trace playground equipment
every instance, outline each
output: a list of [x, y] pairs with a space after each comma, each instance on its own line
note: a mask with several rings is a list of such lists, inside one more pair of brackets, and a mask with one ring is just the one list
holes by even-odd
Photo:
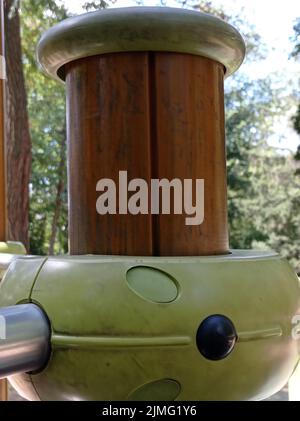
[[[43, 71], [66, 85], [67, 101], [70, 256], [56, 257], [13, 256], [0, 287], [0, 316], [7, 317], [6, 338], [0, 342], [0, 375], [5, 376], [21, 395], [31, 400], [242, 400], [264, 399], [281, 389], [293, 373], [299, 360], [299, 343], [294, 332], [293, 318], [299, 309], [300, 299], [299, 280], [286, 261], [273, 252], [229, 250], [227, 225], [223, 79], [235, 71], [242, 62], [245, 50], [243, 39], [232, 26], [210, 15], [181, 9], [138, 7], [95, 12], [68, 19], [46, 32], [38, 45], [38, 59]], [[98, 181], [105, 178], [117, 182], [120, 171], [127, 171], [130, 179], [142, 179], [150, 185], [152, 179], [201, 179], [205, 182], [204, 221], [199, 225], [185, 225], [185, 214], [130, 214], [119, 204], [117, 212], [100, 215], [96, 210]], [[33, 351], [21, 350], [18, 343], [30, 341]], [[17, 346], [16, 358], [1, 359]]]

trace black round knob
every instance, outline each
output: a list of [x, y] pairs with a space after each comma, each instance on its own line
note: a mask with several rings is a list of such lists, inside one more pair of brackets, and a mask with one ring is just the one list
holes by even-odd
[[234, 326], [230, 319], [222, 315], [212, 315], [203, 320], [198, 329], [196, 337], [197, 346], [201, 354], [206, 358], [210, 360], [220, 360], [226, 358], [230, 354], [233, 349], [237, 339], [237, 334]]

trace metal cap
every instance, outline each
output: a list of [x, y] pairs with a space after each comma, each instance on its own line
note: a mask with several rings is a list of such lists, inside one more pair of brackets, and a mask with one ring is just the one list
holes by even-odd
[[0, 379], [18, 373], [37, 371], [43, 369], [47, 363], [50, 355], [50, 338], [51, 332], [49, 323], [47, 317], [39, 307], [34, 304], [23, 304], [14, 306], [1, 308], [0, 311]]
[[42, 37], [38, 45], [37, 54], [38, 63], [45, 73], [58, 80], [65, 80], [65, 74], [64, 65], [80, 58], [108, 53], [136, 51], [160, 51], [186, 53], [203, 56], [224, 64], [226, 77], [236, 71], [241, 64], [245, 55], [245, 45], [243, 39], [237, 30], [229, 24], [209, 14], [183, 9], [159, 7], [130, 7], [124, 8], [103, 10], [73, 17], [63, 21], [46, 32]]

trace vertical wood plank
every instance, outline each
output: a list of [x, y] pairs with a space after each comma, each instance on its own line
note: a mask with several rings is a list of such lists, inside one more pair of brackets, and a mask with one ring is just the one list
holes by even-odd
[[[156, 161], [153, 177], [170, 179], [179, 178], [183, 183], [183, 179], [192, 179], [195, 185], [195, 179], [204, 179], [205, 184], [204, 197], [204, 222], [200, 225], [185, 225], [186, 214], [178, 215], [158, 215], [154, 224], [155, 251], [157, 255], [208, 255], [228, 253], [227, 212], [225, 139], [224, 116], [223, 77], [223, 66], [209, 59], [193, 55], [173, 53], [153, 53], [152, 77], [155, 82], [155, 99], [153, 112], [156, 116], [153, 131], [155, 135], [151, 141], [154, 145], [152, 159]], [[195, 198], [195, 189], [193, 193]]]
[[96, 192], [96, 183], [103, 178], [110, 178], [118, 185], [119, 171], [128, 171], [128, 180], [135, 178], [145, 178], [149, 183], [151, 176], [149, 124], [148, 71], [147, 53], [126, 53], [122, 54], [109, 54], [80, 60], [67, 66], [67, 89], [69, 192], [70, 197], [69, 218], [70, 254], [84, 254], [88, 253], [107, 254], [152, 255], [152, 244], [151, 215], [120, 215], [118, 205], [116, 215], [100, 215], [96, 213], [96, 201], [100, 194]]

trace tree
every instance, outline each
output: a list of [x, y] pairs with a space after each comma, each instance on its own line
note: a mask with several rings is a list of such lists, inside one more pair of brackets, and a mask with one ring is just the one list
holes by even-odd
[[[286, 155], [268, 145], [267, 139], [274, 133], [273, 129], [276, 118], [286, 112], [289, 106], [289, 100], [281, 89], [274, 89], [275, 76], [271, 75], [263, 80], [252, 80], [244, 74], [242, 69], [226, 80], [225, 88], [227, 155], [228, 189], [228, 201], [230, 236], [230, 244], [232, 248], [272, 248], [288, 259], [298, 272], [300, 269], [300, 245], [299, 241], [300, 233], [299, 229], [300, 225], [299, 182], [294, 176], [296, 166], [290, 153]], [[213, 7], [213, 2], [201, 1], [193, 8], [200, 8], [202, 11], [216, 15], [232, 24], [242, 32], [247, 45], [246, 63], [265, 57], [266, 49], [254, 28], [241, 16], [227, 16], [224, 10]]]
[[42, 254], [65, 253], [67, 249], [67, 194], [66, 171], [66, 146], [65, 111], [65, 96], [64, 87], [44, 76], [37, 67], [36, 60], [36, 47], [41, 34], [56, 23], [68, 17], [68, 13], [62, 1], [30, 0], [23, 0], [21, 5], [23, 56], [28, 102], [33, 151], [32, 168], [30, 183], [30, 249], [33, 254]]
[[253, 239], [252, 246], [256, 248], [266, 248], [266, 245], [271, 248], [278, 251], [282, 256], [288, 258], [293, 267], [300, 273], [300, 199], [299, 195], [300, 187], [300, 179], [295, 174], [296, 163], [291, 153], [286, 156], [279, 153], [271, 147], [265, 145], [260, 147], [260, 151], [252, 151], [251, 166], [252, 179], [256, 181], [253, 184], [253, 195], [243, 201], [245, 212], [254, 223], [256, 230], [264, 235], [260, 238]]
[[27, 107], [27, 100], [24, 77], [22, 62], [22, 54], [20, 30], [19, 1], [13, 0], [4, 0], [4, 8], [6, 39], [6, 54], [7, 72], [6, 95], [6, 134], [7, 144], [6, 151], [7, 173], [7, 204], [8, 226], [8, 239], [21, 241], [28, 248], [29, 243], [28, 236], [28, 225], [29, 199], [28, 188], [30, 175], [31, 157], [31, 141], [30, 137]]
[[116, 1], [117, 0], [107, 1], [103, 0], [99, 0], [97, 1], [89, 1], [85, 3], [84, 3], [82, 7], [87, 11], [93, 11], [101, 9], [105, 9], [106, 8], [110, 6], [108, 5], [115, 3]]
[[[229, 78], [225, 83], [226, 134], [228, 193], [228, 203], [230, 238], [230, 244], [232, 248], [251, 248], [254, 241], [267, 241], [268, 235], [262, 227], [258, 228], [255, 220], [244, 205], [248, 198], [255, 200], [255, 193], [253, 176], [251, 166], [253, 152], [259, 156], [266, 144], [266, 140], [273, 132], [274, 118], [282, 113], [285, 105], [280, 90], [272, 88], [272, 74], [269, 78], [262, 80], [254, 80], [245, 75], [241, 69]], [[252, 62], [265, 57], [266, 49], [255, 29], [241, 14], [228, 16], [223, 8], [216, 8], [211, 1], [200, 0], [193, 8], [215, 15], [237, 27], [244, 37], [247, 51], [245, 62]]]

